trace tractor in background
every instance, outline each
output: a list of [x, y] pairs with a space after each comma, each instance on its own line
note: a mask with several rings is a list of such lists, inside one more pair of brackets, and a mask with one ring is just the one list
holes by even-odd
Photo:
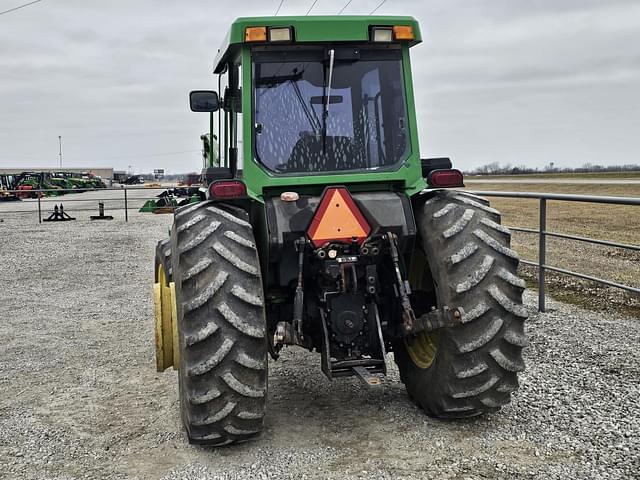
[[206, 199], [177, 209], [169, 238], [158, 243], [155, 262], [156, 356], [158, 370], [177, 368], [181, 415], [190, 443], [221, 445], [249, 440], [262, 431], [267, 401], [267, 357], [277, 360], [283, 348], [294, 345], [318, 354], [319, 367], [330, 380], [354, 375], [370, 385], [379, 384], [392, 354], [410, 398], [429, 415], [446, 419], [470, 417], [496, 411], [506, 404], [518, 386], [517, 374], [524, 369], [522, 350], [527, 344], [524, 327], [527, 312], [521, 299], [525, 284], [517, 275], [518, 257], [510, 247], [510, 233], [486, 199], [451, 188], [463, 187], [462, 174], [446, 159], [421, 160], [409, 50], [421, 42], [420, 27], [413, 17], [376, 16], [238, 18], [233, 24], [213, 64], [219, 91], [197, 90], [190, 93], [191, 110], [210, 114], [210, 137], [217, 130], [218, 145], [212, 143], [202, 175]]
[[[36, 198], [39, 196], [59, 196], [65, 194], [62, 191], [62, 187], [51, 181], [51, 174], [47, 172], [23, 172], [15, 177], [16, 190], [20, 191], [16, 195], [20, 198]], [[42, 190], [49, 190], [43, 193], [34, 192], [34, 190]]]
[[0, 175], [0, 201], [14, 201], [21, 200], [10, 190], [14, 190], [15, 179], [15, 175]]

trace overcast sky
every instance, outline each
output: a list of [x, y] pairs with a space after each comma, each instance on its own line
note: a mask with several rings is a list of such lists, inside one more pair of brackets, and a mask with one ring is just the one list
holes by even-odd
[[[634, 0], [389, 0], [376, 13], [414, 15], [421, 24], [424, 42], [411, 50], [422, 156], [451, 156], [458, 168], [469, 169], [494, 161], [540, 167], [553, 160], [557, 166], [578, 166], [585, 163], [616, 164], [640, 162], [640, 2]], [[208, 130], [208, 115], [189, 112], [187, 91], [216, 86], [211, 72], [214, 55], [235, 16], [273, 15], [280, 0], [188, 1], [150, 0], [47, 0], [0, 16], [0, 166], [55, 166], [58, 162], [58, 135], [62, 136], [65, 166], [108, 166], [140, 172], [158, 168], [179, 172], [200, 170], [200, 134]], [[318, 0], [311, 14], [336, 14], [348, 0]], [[313, 0], [285, 0], [280, 14], [303, 15]], [[353, 0], [343, 14], [367, 14], [382, 0]], [[28, 0], [0, 0], [0, 11], [22, 4]]]

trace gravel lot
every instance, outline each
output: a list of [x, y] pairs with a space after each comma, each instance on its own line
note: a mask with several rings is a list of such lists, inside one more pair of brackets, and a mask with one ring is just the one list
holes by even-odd
[[[7, 205], [0, 205], [0, 264], [4, 273], [0, 302], [0, 479], [138, 478], [143, 479], [319, 478], [448, 479], [510, 478], [640, 478], [640, 319], [598, 314], [550, 301], [551, 312], [539, 316], [532, 308], [528, 327], [532, 345], [524, 352], [528, 368], [512, 404], [499, 413], [471, 421], [443, 422], [427, 418], [409, 402], [395, 370], [373, 391], [352, 379], [329, 382], [320, 372], [319, 357], [290, 347], [270, 369], [269, 409], [264, 436], [255, 442], [216, 450], [187, 445], [181, 430], [178, 411], [176, 373], [155, 373], [151, 292], [154, 244], [167, 233], [170, 215], [132, 214], [132, 221], [89, 222], [84, 211], [75, 222], [37, 225], [37, 219], [2, 214]], [[528, 304], [533, 306], [533, 295], [527, 295]]]

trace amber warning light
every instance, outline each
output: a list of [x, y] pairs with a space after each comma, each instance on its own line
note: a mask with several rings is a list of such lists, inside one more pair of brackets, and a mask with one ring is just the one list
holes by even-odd
[[355, 238], [358, 243], [362, 244], [372, 230], [346, 188], [342, 187], [331, 187], [326, 190], [308, 229], [309, 237], [316, 248], [320, 247], [331, 241], [342, 241], [350, 243]]
[[263, 26], [259, 27], [247, 27], [245, 30], [245, 42], [265, 42], [267, 39], [267, 28]]

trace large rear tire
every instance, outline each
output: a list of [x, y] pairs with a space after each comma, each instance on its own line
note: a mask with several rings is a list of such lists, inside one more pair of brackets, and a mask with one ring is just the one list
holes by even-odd
[[246, 212], [238, 208], [218, 203], [203, 202], [177, 209], [171, 236], [172, 275], [175, 283], [180, 357], [179, 375], [181, 413], [190, 443], [221, 445], [248, 440], [262, 432], [267, 390], [267, 357], [266, 324], [260, 266], [252, 229]]
[[510, 394], [518, 388], [517, 372], [524, 370], [522, 349], [527, 343], [524, 331], [524, 324], [527, 314], [522, 302], [522, 293], [526, 285], [516, 274], [519, 260], [515, 252], [510, 249], [510, 231], [500, 224], [500, 216], [484, 199], [466, 193], [453, 191], [438, 191], [416, 208], [416, 217], [420, 238], [419, 254], [413, 260], [424, 259], [422, 284], [431, 283], [437, 306], [463, 307], [462, 325], [442, 328], [433, 333], [422, 333], [412, 338], [396, 342], [394, 347], [396, 361], [410, 397], [430, 415], [442, 418], [470, 417], [497, 410], [510, 401]]

